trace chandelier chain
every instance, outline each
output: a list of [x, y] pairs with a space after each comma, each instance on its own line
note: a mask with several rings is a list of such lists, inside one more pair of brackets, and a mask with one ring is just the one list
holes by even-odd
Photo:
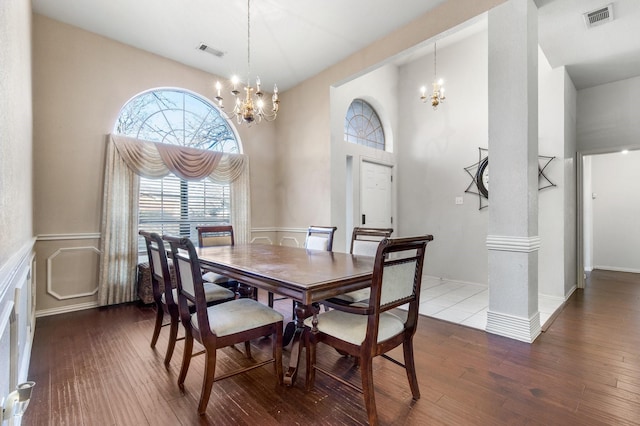
[[437, 42], [434, 42], [434, 79], [438, 78], [437, 77]]
[[250, 71], [251, 67], [251, 33], [250, 10], [250, 0], [247, 0], [247, 84], [249, 84]]

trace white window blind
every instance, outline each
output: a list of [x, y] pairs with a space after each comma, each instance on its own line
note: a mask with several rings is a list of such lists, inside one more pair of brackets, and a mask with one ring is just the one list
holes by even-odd
[[[140, 228], [152, 232], [156, 232], [161, 235], [166, 234], [185, 236], [196, 242], [197, 238], [196, 226], [212, 224], [230, 223], [230, 198], [229, 185], [223, 185], [215, 184], [208, 179], [197, 181], [183, 181], [172, 174], [162, 179], [140, 178], [139, 220]], [[146, 250], [143, 238], [139, 243], [139, 250], [142, 254]]]

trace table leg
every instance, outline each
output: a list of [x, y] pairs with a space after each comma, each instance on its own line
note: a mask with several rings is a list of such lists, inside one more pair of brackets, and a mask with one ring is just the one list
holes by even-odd
[[304, 326], [300, 323], [305, 319], [300, 320], [297, 311], [299, 303], [293, 300], [292, 313], [292, 320], [286, 326], [283, 335], [283, 347], [286, 347], [291, 341], [297, 329]]
[[[318, 313], [319, 307], [317, 304], [311, 305], [304, 305], [297, 302], [294, 314], [295, 321], [287, 324], [287, 329], [293, 329], [292, 335], [293, 341], [291, 348], [291, 352], [288, 369], [284, 376], [284, 382], [286, 386], [291, 386], [295, 383], [301, 354], [304, 343], [304, 337], [305, 329], [303, 321], [308, 317], [312, 316], [314, 312]], [[294, 326], [290, 327], [291, 323]]]

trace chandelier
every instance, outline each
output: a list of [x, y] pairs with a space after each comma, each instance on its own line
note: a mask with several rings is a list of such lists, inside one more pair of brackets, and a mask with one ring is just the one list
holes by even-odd
[[439, 104], [445, 101], [444, 88], [442, 79], [437, 79], [437, 59], [436, 42], [434, 42], [434, 82], [432, 83], [433, 91], [430, 96], [427, 96], [426, 91], [426, 87], [424, 86], [421, 87], [421, 99], [423, 103], [426, 103], [429, 98], [433, 109], [436, 110]]
[[[235, 99], [235, 104], [229, 119], [236, 119], [238, 124], [244, 123], [249, 125], [255, 122], [260, 123], [263, 119], [267, 121], [272, 121], [276, 119], [279, 106], [278, 89], [276, 84], [274, 84], [272, 99], [272, 106], [270, 110], [265, 108], [264, 95], [262, 91], [260, 78], [256, 75], [255, 84], [255, 89], [251, 84], [250, 78], [251, 50], [250, 0], [247, 0], [247, 77], [246, 84], [243, 89], [245, 93], [241, 97], [241, 91], [237, 89], [241, 84], [238, 76], [232, 76], [231, 83], [232, 88], [231, 93]], [[218, 102], [218, 106], [223, 110], [223, 98], [221, 95], [222, 85], [218, 80], [215, 85], [217, 93], [215, 100]]]

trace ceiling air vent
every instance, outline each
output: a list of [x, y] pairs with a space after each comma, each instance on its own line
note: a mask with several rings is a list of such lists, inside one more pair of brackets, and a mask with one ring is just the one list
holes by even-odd
[[204, 43], [200, 43], [197, 47], [198, 50], [204, 51], [213, 55], [217, 57], [223, 57], [225, 53], [219, 50], [213, 48], [209, 46]]
[[606, 6], [600, 8], [583, 14], [584, 19], [586, 27], [589, 28], [600, 25], [613, 20], [613, 4], [611, 3]]

